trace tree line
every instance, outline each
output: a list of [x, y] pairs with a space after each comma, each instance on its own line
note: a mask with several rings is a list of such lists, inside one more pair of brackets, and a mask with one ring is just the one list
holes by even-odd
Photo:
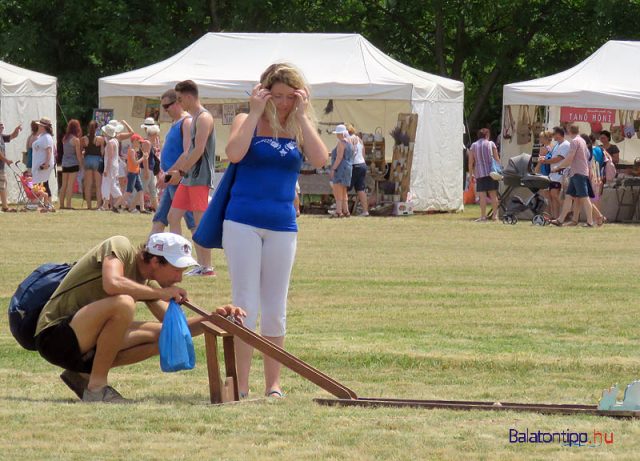
[[165, 0], [97, 0], [89, 3], [81, 0], [3, 0], [0, 4], [0, 60], [58, 77], [59, 125], [64, 127], [66, 119], [75, 118], [87, 123], [98, 100], [98, 78], [153, 64], [178, 52], [208, 32], [289, 32], [358, 33], [395, 59], [417, 69], [462, 81], [465, 85], [465, 117], [472, 132], [481, 127], [491, 127], [494, 133], [500, 130], [502, 85], [560, 72], [582, 61], [609, 39], [633, 40], [639, 38], [640, 0], [341, 0]]

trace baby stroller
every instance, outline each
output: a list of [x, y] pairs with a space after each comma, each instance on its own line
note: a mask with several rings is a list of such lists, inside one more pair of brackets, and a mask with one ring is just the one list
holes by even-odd
[[19, 166], [20, 161], [17, 161], [9, 166], [9, 168], [13, 174], [18, 185], [18, 197], [17, 204], [25, 207], [23, 211], [35, 211], [39, 209], [46, 209], [47, 205], [33, 192], [31, 178], [25, 176], [26, 170], [22, 171]]
[[[500, 206], [504, 211], [502, 218], [503, 223], [508, 224], [517, 224], [520, 215], [530, 212], [533, 213], [532, 224], [537, 225], [544, 226], [550, 223], [551, 219], [550, 215], [544, 211], [546, 205], [546, 201], [539, 192], [539, 190], [548, 188], [551, 181], [548, 176], [541, 175], [532, 173], [532, 168], [531, 155], [524, 153], [510, 159], [508, 165], [503, 171], [503, 180], [504, 184], [507, 188], [501, 197]], [[524, 187], [530, 190], [534, 194], [525, 201], [520, 196], [515, 196], [511, 197], [513, 190], [518, 187]]]

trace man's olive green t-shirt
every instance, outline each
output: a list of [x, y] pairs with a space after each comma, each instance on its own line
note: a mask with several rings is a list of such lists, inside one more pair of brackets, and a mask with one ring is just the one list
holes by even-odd
[[108, 256], [114, 256], [124, 264], [124, 277], [139, 283], [158, 287], [157, 282], [147, 282], [139, 273], [136, 262], [137, 250], [125, 236], [115, 236], [104, 241], [92, 249], [78, 260], [67, 275], [44, 307], [40, 315], [35, 334], [36, 336], [43, 330], [59, 323], [64, 319], [72, 316], [83, 307], [93, 302], [110, 297], [103, 289], [102, 263]]

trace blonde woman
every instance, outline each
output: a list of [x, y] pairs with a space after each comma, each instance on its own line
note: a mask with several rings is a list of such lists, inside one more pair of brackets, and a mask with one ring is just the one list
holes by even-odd
[[[238, 114], [233, 121], [226, 151], [229, 160], [238, 165], [223, 227], [223, 246], [228, 263], [234, 303], [243, 306], [247, 312], [246, 326], [255, 329], [259, 310], [261, 314], [261, 334], [281, 348], [284, 344], [288, 287], [296, 250], [297, 234], [296, 213], [294, 207], [295, 185], [302, 162], [302, 147], [308, 160], [317, 168], [324, 166], [328, 156], [327, 149], [318, 134], [309, 98], [309, 90], [300, 72], [289, 64], [280, 63], [269, 66], [262, 75], [259, 84], [254, 87], [249, 100], [249, 114]], [[242, 396], [248, 396], [252, 348], [240, 341], [236, 343], [239, 390]], [[281, 398], [280, 364], [272, 359], [264, 357], [265, 395]]]

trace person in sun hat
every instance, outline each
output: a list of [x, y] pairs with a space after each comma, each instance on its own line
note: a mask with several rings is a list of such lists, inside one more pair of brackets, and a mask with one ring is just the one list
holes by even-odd
[[[47, 117], [43, 117], [35, 123], [38, 125], [37, 137], [32, 145], [33, 150], [32, 165], [33, 184], [42, 184], [47, 194], [52, 197], [51, 190], [49, 186], [49, 180], [52, 171], [55, 171], [55, 149], [53, 137], [53, 125], [51, 120]], [[53, 211], [53, 207], [48, 207], [49, 211]]]
[[349, 139], [350, 135], [347, 128], [344, 124], [339, 124], [332, 133], [335, 134], [338, 140], [336, 147], [331, 151], [331, 164], [329, 177], [331, 182], [336, 204], [336, 212], [334, 217], [346, 217], [350, 216], [348, 205], [348, 198], [347, 191], [351, 184], [352, 174], [352, 164], [355, 148]]
[[104, 157], [104, 169], [101, 188], [103, 203], [99, 210], [107, 210], [110, 203], [112, 211], [119, 213], [119, 208], [123, 201], [123, 195], [118, 181], [119, 169], [119, 146], [118, 135], [124, 130], [124, 126], [116, 120], [111, 120], [107, 125], [103, 126], [101, 130], [106, 141]]
[[[170, 233], [160, 233], [151, 235], [146, 243], [136, 248], [125, 236], [114, 236], [99, 243], [80, 258], [63, 280], [41, 312], [35, 334], [37, 350], [45, 360], [66, 370], [60, 376], [82, 401], [124, 403], [125, 399], [108, 384], [108, 373], [113, 367], [140, 362], [158, 354], [158, 341], [164, 315], [171, 299], [181, 302], [187, 299], [187, 291], [175, 284], [181, 282], [184, 270], [196, 264], [192, 256], [190, 242], [181, 236]], [[144, 302], [157, 321], [133, 321], [137, 302]], [[218, 315], [231, 315], [241, 322], [245, 314], [243, 310], [227, 304], [214, 310]], [[203, 317], [191, 317], [188, 323], [192, 336], [201, 334]]]

